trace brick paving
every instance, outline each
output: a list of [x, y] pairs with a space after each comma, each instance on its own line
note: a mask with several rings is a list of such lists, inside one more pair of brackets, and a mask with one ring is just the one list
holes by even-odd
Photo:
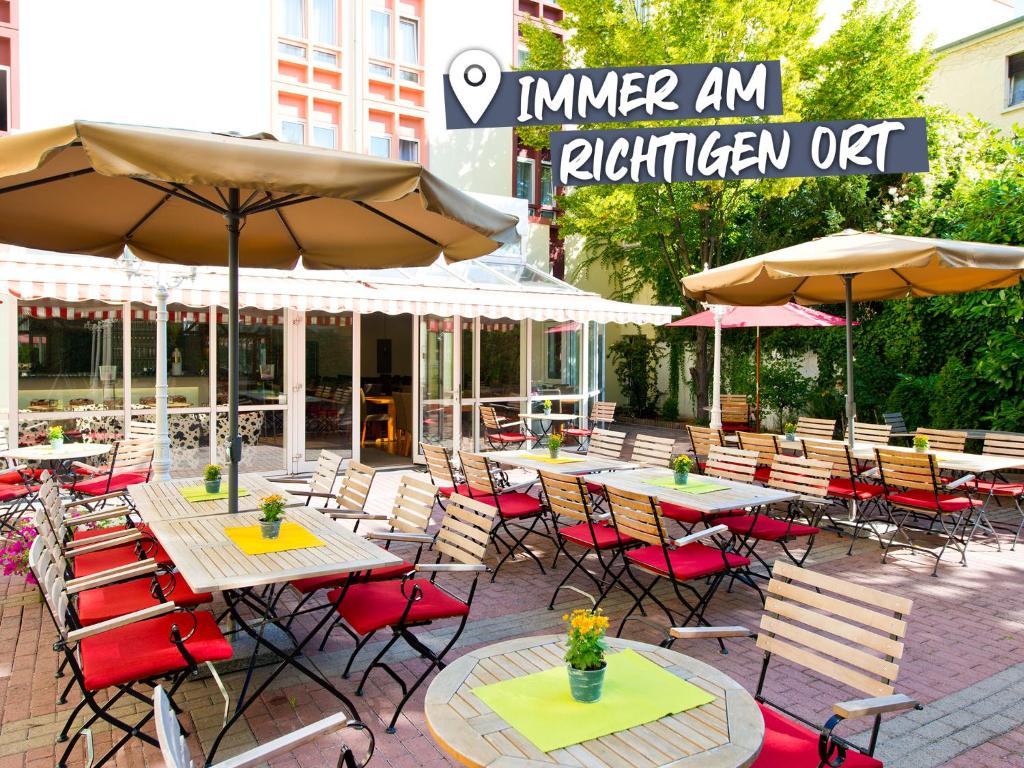
[[[993, 766], [1024, 766], [1024, 581], [1024, 545], [1015, 552], [979, 544], [971, 546], [969, 569], [946, 563], [940, 567], [940, 578], [930, 578], [931, 562], [918, 555], [897, 553], [883, 567], [876, 542], [860, 541], [851, 557], [846, 556], [848, 540], [824, 533], [811, 554], [807, 567], [913, 598], [914, 604], [898, 688], [926, 705], [926, 709], [886, 719], [882, 732], [880, 754], [889, 766], [900, 768]], [[62, 681], [55, 678], [54, 633], [33, 590], [10, 578], [1, 578], [0, 589], [0, 768], [40, 768], [54, 765], [59, 751], [53, 741], [73, 704], [56, 704]], [[563, 610], [586, 602], [572, 592], [562, 592], [553, 612], [547, 610], [548, 599], [566, 564], [543, 576], [530, 560], [505, 565], [495, 585], [482, 581], [469, 626], [454, 653], [511, 637], [559, 632]], [[378, 739], [373, 765], [394, 768], [452, 765], [430, 738], [423, 721], [423, 689], [407, 705], [393, 737], [383, 731], [401, 691], [383, 672], [372, 674], [363, 697], [353, 696], [358, 679], [339, 679], [353, 643], [339, 631], [331, 637], [323, 653], [310, 652], [310, 660], [354, 701]], [[221, 759], [337, 710], [334, 698], [286, 673], [279, 678], [234, 730], [217, 757]], [[783, 662], [774, 662], [767, 689], [783, 704], [823, 722], [833, 701], [854, 697], [851, 692]], [[187, 682], [179, 696], [194, 753], [201, 756], [219, 727], [224, 703], [211, 679]], [[720, 655], [715, 642], [676, 643], [675, 649], [702, 658], [751, 688], [756, 682], [761, 656], [749, 641], [729, 642], [729, 655]], [[739, 586], [731, 593], [719, 592], [707, 613], [711, 623], [757, 625], [761, 606], [752, 590]], [[334, 765], [342, 734], [324, 738], [270, 763], [276, 768]], [[121, 767], [163, 765], [156, 750], [133, 740], [111, 764]], [[376, 512], [387, 509], [401, 473], [381, 473], [369, 503]], [[398, 645], [389, 656], [399, 674], [412, 675], [423, 669], [423, 661]], [[649, 625], [631, 622], [623, 636], [657, 643], [664, 635]], [[429, 643], [438, 644], [451, 635], [454, 626], [442, 622], [425, 632]], [[604, 604], [615, 625], [629, 604], [620, 594]], [[97, 755], [112, 744], [111, 730], [98, 726], [93, 734]], [[536, 536], [530, 543], [547, 564], [553, 551], [551, 542]], [[117, 711], [124, 715], [144, 711], [141, 704], [125, 703]], [[359, 659], [366, 664], [383, 643], [371, 643]], [[84, 746], [68, 762], [75, 767], [86, 764]], [[228, 690], [237, 691], [240, 674], [226, 675]]]

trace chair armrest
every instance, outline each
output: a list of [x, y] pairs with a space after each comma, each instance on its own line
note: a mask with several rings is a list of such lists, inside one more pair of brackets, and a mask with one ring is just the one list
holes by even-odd
[[79, 515], [71, 515], [65, 516], [65, 523], [68, 525], [77, 525], [102, 521], [118, 517], [125, 517], [134, 511], [128, 506], [121, 507], [105, 509], [90, 513]]
[[968, 474], [944, 486], [948, 490], [957, 489], [966, 484], [976, 479], [976, 474]]
[[297, 484], [308, 485], [309, 481], [309, 476], [305, 477], [289, 477], [267, 478], [269, 481], [278, 484]]
[[88, 474], [105, 474], [110, 471], [110, 467], [99, 467], [87, 464], [80, 461], [73, 461], [71, 464], [72, 467], [83, 470]]
[[114, 492], [102, 495], [92, 496], [82, 499], [74, 501], [64, 502], [64, 507], [65, 509], [76, 506], [88, 504], [92, 504], [109, 499], [123, 498], [125, 494], [123, 492]]
[[728, 530], [725, 525], [716, 525], [716, 526], [682, 537], [673, 541], [674, 546], [678, 547], [720, 534]]
[[669, 634], [673, 638], [686, 640], [695, 639], [713, 639], [736, 638], [742, 637], [747, 638], [756, 638], [756, 633], [742, 626], [734, 625], [732, 626], [688, 627], [674, 627], [669, 630]]
[[138, 622], [143, 621], [176, 611], [178, 607], [172, 602], [167, 602], [154, 605], [132, 613], [69, 632], [67, 640], [71, 643], [76, 643], [83, 639]]
[[850, 719], [864, 717], [871, 717], [881, 714], [912, 709], [920, 709], [921, 705], [915, 700], [903, 694], [895, 694], [889, 696], [864, 698], [836, 703], [833, 707], [833, 713], [845, 719]]
[[64, 549], [68, 550], [73, 550], [78, 547], [112, 540], [113, 539], [118, 539], [136, 531], [136, 529], [124, 529], [110, 531], [91, 536], [87, 539], [77, 541], [70, 544]]
[[416, 564], [414, 569], [418, 572], [473, 572], [475, 573], [486, 572], [490, 569], [484, 564], [438, 563], [432, 564]]
[[367, 533], [367, 538], [388, 541], [393, 541], [426, 544], [432, 544], [435, 538], [429, 534], [407, 533], [395, 531], [389, 532], [371, 532]]
[[337, 494], [330, 492], [315, 491], [311, 490], [289, 489], [288, 493], [293, 496], [313, 498], [335, 499]]
[[392, 517], [387, 513], [375, 513], [353, 510], [331, 510], [329, 509], [322, 512], [333, 519], [357, 520], [377, 520], [386, 521]]
[[132, 564], [128, 567], [122, 567], [100, 572], [66, 582], [66, 592], [70, 595], [91, 589], [118, 583], [123, 581], [130, 580], [156, 572], [158, 568], [156, 561], [151, 559]]
[[82, 555], [97, 552], [135, 542], [142, 538], [142, 533], [136, 530], [126, 534], [123, 538], [107, 539], [103, 541], [94, 543], [87, 543], [82, 546], [69, 548], [65, 550], [65, 556], [72, 558]]
[[876, 477], [880, 475], [880, 471], [879, 467], [875, 466], [859, 474], [859, 478], [871, 478]]
[[291, 733], [279, 737], [233, 757], [228, 758], [215, 764], [215, 768], [247, 768], [265, 763], [277, 756], [294, 751], [298, 747], [322, 736], [354, 724], [354, 721], [349, 721], [346, 713], [340, 712], [310, 724]]

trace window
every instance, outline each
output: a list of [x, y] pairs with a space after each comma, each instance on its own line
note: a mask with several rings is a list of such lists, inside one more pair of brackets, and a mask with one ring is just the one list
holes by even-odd
[[544, 161], [541, 163], [540, 180], [540, 205], [547, 207], [553, 207], [552, 169], [550, 161]]
[[390, 158], [391, 154], [391, 138], [388, 136], [371, 136], [369, 140], [369, 153], [375, 156], [385, 158]]
[[300, 121], [282, 120], [280, 133], [283, 141], [300, 144], [303, 143], [305, 138], [304, 123]]
[[305, 59], [306, 55], [306, 50], [304, 47], [279, 41], [278, 46], [279, 53], [294, 58]]
[[400, 69], [399, 73], [399, 77], [402, 81], [419, 84], [420, 80], [420, 76], [418, 72], [404, 69]]
[[314, 50], [312, 57], [314, 62], [322, 64], [326, 64], [334, 67], [338, 67], [338, 59], [337, 54], [332, 52], [319, 50]]
[[390, 66], [374, 62], [369, 62], [368, 69], [371, 75], [388, 79], [392, 79], [393, 75], [393, 70]]
[[331, 125], [314, 125], [312, 129], [312, 144], [316, 146], [331, 149], [337, 149], [337, 130], [335, 126]]
[[0, 132], [7, 132], [10, 128], [10, 69], [4, 66], [0, 66]]
[[419, 141], [415, 139], [405, 139], [403, 138], [399, 140], [399, 158], [404, 161], [419, 162], [420, 158], [419, 147]]
[[305, 13], [304, 4], [304, 0], [279, 0], [281, 30], [281, 34], [291, 37], [301, 39], [305, 38], [304, 19]]
[[524, 68], [528, 66], [529, 60], [529, 50], [524, 46], [519, 46], [517, 52], [517, 66], [520, 68]]
[[533, 202], [535, 198], [534, 191], [534, 163], [532, 159], [526, 158], [518, 158], [516, 166], [516, 181], [515, 196]]
[[1007, 106], [1013, 106], [1024, 103], [1024, 53], [1019, 53], [1008, 57], [1008, 81], [1009, 89]]
[[399, 51], [400, 59], [403, 63], [417, 65], [420, 63], [419, 51], [419, 36], [418, 23], [415, 19], [401, 18], [399, 24]]
[[370, 54], [376, 57], [389, 59], [392, 57], [391, 50], [391, 16], [389, 12], [371, 8], [370, 15]]
[[336, 0], [312, 0], [312, 39], [316, 42], [331, 45], [337, 45], [337, 13]]

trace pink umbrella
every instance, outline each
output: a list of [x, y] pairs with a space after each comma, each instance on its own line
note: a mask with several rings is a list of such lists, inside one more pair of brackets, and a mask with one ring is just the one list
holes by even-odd
[[[829, 327], [842, 326], [846, 324], [845, 318], [836, 316], [793, 303], [788, 303], [783, 305], [769, 306], [730, 306], [721, 317], [721, 328], [748, 328], [752, 327], [756, 329], [755, 363], [756, 375], [755, 414], [760, 428], [760, 382], [761, 362], [760, 329], [764, 327]], [[666, 324], [671, 327], [715, 327], [715, 316], [712, 309]]]

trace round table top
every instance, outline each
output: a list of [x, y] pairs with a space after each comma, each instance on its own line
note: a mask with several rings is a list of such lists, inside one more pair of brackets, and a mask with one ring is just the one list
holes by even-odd
[[533, 412], [535, 413], [520, 413], [518, 418], [527, 419], [531, 419], [557, 421], [568, 421], [580, 418], [580, 416], [576, 414], [569, 414], [555, 413], [547, 414]]
[[63, 461], [98, 456], [108, 453], [114, 446], [104, 443], [92, 443], [66, 442], [59, 449], [55, 449], [48, 444], [44, 444], [14, 448], [4, 452], [3, 456], [22, 461]]
[[764, 721], [753, 698], [742, 686], [709, 665], [677, 652], [644, 643], [609, 637], [607, 641], [612, 650], [629, 648], [717, 697], [712, 703], [622, 732], [547, 753], [541, 752], [470, 691], [477, 686], [509, 679], [524, 673], [520, 670], [539, 671], [563, 664], [564, 636], [550, 635], [515, 639], [478, 649], [449, 664], [431, 683], [426, 694], [425, 719], [436, 742], [459, 763], [476, 768], [525, 765], [548, 766], [612, 765], [633, 768], [656, 768], [662, 766], [714, 768], [745, 768], [753, 763], [761, 749], [764, 736]]

